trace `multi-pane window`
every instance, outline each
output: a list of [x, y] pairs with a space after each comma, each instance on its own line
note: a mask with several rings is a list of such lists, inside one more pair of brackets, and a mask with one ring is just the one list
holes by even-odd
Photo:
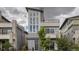
[[0, 34], [7, 34], [11, 32], [12, 31], [11, 28], [0, 28]]
[[37, 15], [38, 17], [38, 12]]
[[32, 18], [30, 18], [30, 24], [32, 24]]
[[7, 29], [3, 29], [2, 32], [2, 34], [7, 34], [8, 33]]
[[[39, 20], [38, 16], [39, 18], [39, 13], [37, 12], [32, 12], [34, 13], [30, 13], [30, 16], [29, 27], [30, 25], [29, 30], [31, 32], [37, 32], [39, 27], [40, 22], [39, 24]], [[32, 15], [31, 16], [31, 14], [32, 14]]]
[[8, 34], [9, 33], [13, 30], [7, 30]]
[[35, 25], [33, 25], [33, 32], [35, 32]]
[[50, 28], [47, 28], [46, 31], [46, 33], [54, 33], [54, 29]]
[[49, 29], [46, 29], [46, 33], [49, 33]]
[[36, 29], [38, 32], [38, 25], [36, 25]]
[[30, 25], [30, 32], [32, 32], [32, 25]]
[[2, 29], [0, 29], [0, 34], [2, 34]]
[[39, 21], [37, 20], [39, 20], [37, 16], [36, 21], [36, 23], [39, 24]]
[[32, 13], [30, 13], [30, 16], [32, 16]]
[[35, 24], [35, 17], [33, 17], [33, 24]]
[[52, 30], [49, 32], [54, 33], [54, 29], [50, 29]]
[[33, 16], [35, 16], [35, 13], [33, 13]]

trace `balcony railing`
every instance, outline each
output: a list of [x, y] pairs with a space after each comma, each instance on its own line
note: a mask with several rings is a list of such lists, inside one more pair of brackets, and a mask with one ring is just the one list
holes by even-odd
[[7, 34], [0, 34], [0, 40], [3, 39], [1, 40], [6, 39], [10, 39], [11, 37], [11, 33]]
[[51, 34], [46, 34], [46, 38], [56, 38], [57, 36], [58, 35], [54, 34], [49, 33]]

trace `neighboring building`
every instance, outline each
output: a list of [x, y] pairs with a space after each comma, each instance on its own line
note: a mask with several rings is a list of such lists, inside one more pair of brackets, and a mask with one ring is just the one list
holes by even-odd
[[68, 38], [76, 44], [79, 43], [79, 16], [73, 16], [75, 17], [70, 17], [65, 19], [65, 20], [61, 26], [60, 29], [62, 34], [66, 36], [68, 37], [66, 38]]
[[24, 31], [25, 35], [25, 42], [24, 47], [25, 45], [26, 50], [28, 50], [28, 39], [27, 41], [28, 37], [28, 32]]
[[25, 36], [24, 29], [21, 25], [20, 27], [15, 20], [11, 20], [13, 21], [11, 22], [4, 17], [2, 16], [0, 16], [0, 48], [2, 51], [2, 46], [6, 41], [10, 41], [9, 42], [11, 45], [15, 50], [19, 50], [23, 47], [25, 40]]
[[31, 8], [27, 7], [26, 8], [27, 13], [28, 17], [27, 15], [28, 26], [27, 24], [28, 28], [28, 49], [31, 50], [39, 50], [39, 46], [38, 37], [38, 33], [37, 35], [39, 28], [40, 30], [40, 25], [43, 20], [44, 22], [43, 15], [43, 10], [42, 12], [41, 8], [35, 8], [31, 7], [33, 8], [29, 7]]
[[41, 22], [41, 26], [43, 26], [45, 28], [46, 32], [46, 38], [50, 38], [52, 41], [51, 40], [50, 50], [55, 49], [53, 50], [57, 50], [57, 46], [56, 41], [57, 36], [59, 36], [59, 20], [55, 19], [53, 21], [53, 18], [50, 22], [49, 20], [42, 23]]

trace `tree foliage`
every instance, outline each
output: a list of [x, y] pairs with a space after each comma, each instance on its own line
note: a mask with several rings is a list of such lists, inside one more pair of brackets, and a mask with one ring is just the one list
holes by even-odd
[[3, 48], [6, 50], [10, 49], [8, 48], [11, 47], [12, 47], [10, 43], [8, 42], [10, 41], [5, 40], [7, 41], [3, 44]]
[[40, 46], [42, 50], [49, 50], [50, 39], [45, 38], [46, 34], [45, 28], [43, 27], [41, 27], [39, 32], [38, 33], [40, 41]]
[[69, 40], [66, 36], [60, 36], [62, 37], [58, 38], [57, 39], [58, 50], [67, 51], [73, 50], [72, 49], [74, 45], [73, 42]]
[[67, 37], [62, 35], [63, 34], [59, 34], [62, 36], [59, 38], [57, 38], [56, 43], [57, 41], [58, 49], [58, 50], [63, 51], [79, 51], [79, 44], [76, 44], [71, 40]]

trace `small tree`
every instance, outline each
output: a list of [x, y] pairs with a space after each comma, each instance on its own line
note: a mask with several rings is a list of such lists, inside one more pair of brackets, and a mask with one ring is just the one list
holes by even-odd
[[59, 35], [61, 35], [59, 39], [58, 37], [57, 40], [58, 50], [69, 51], [69, 50], [72, 51], [79, 51], [79, 44], [75, 44], [72, 40], [68, 39], [68, 37], [64, 36], [61, 34]]
[[46, 32], [44, 27], [41, 27], [39, 32], [38, 33], [40, 41], [40, 46], [42, 49], [43, 50], [49, 50], [50, 39], [46, 39], [45, 36], [46, 36]]
[[58, 50], [67, 51], [72, 50], [73, 46], [74, 45], [72, 41], [71, 41], [66, 37], [64, 36], [59, 37], [61, 38], [57, 38], [57, 40]]
[[8, 43], [10, 42], [6, 40], [4, 44], [2, 45], [5, 50], [9, 50], [9, 47], [12, 47], [10, 43]]

